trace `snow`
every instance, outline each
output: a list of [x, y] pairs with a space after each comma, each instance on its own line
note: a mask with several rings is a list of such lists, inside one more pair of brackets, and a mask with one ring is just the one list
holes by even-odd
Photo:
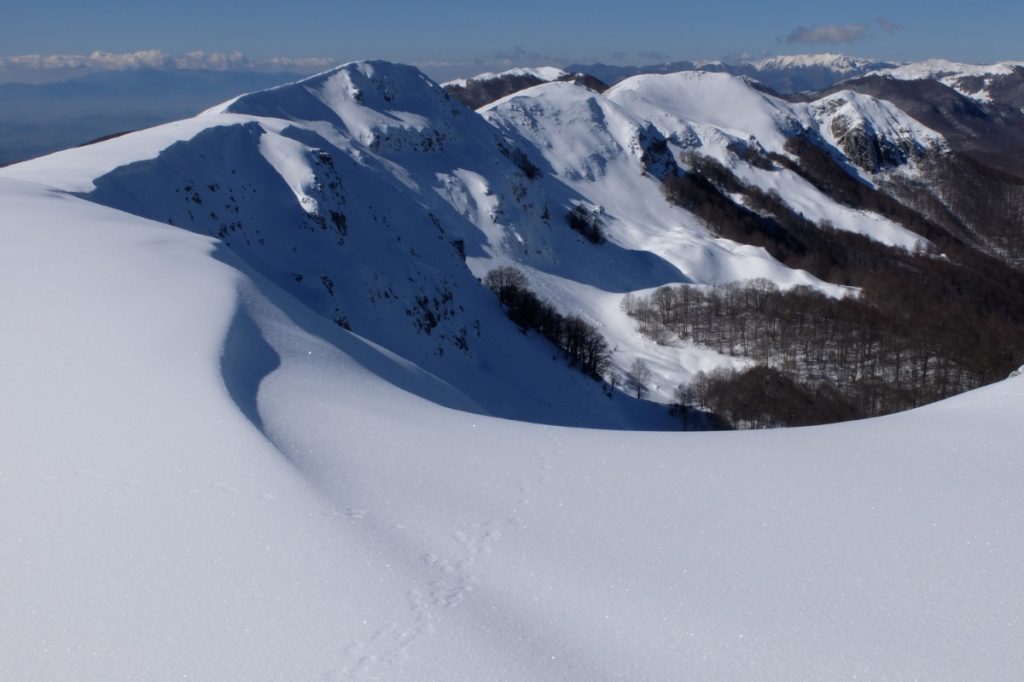
[[[377, 62], [350, 64], [290, 86], [239, 97], [171, 131], [143, 131], [117, 139], [118, 152], [107, 159], [99, 147], [74, 150], [2, 170], [1, 176], [44, 181], [65, 190], [85, 193], [92, 201], [221, 238], [242, 259], [326, 318], [341, 320], [375, 343], [424, 368], [465, 393], [479, 411], [519, 419], [577, 425], [667, 428], [672, 422], [661, 406], [604, 394], [601, 384], [568, 367], [546, 341], [518, 333], [477, 278], [508, 257], [530, 259], [526, 265], [595, 281], [584, 260], [589, 248], [567, 227], [556, 233], [537, 218], [546, 201], [560, 221], [565, 189], [548, 182], [524, 197], [523, 207], [510, 198], [515, 168], [499, 151], [496, 131], [486, 121], [453, 100], [415, 69]], [[602, 253], [617, 265], [602, 267], [609, 290], [620, 293], [680, 279], [649, 255], [610, 248]], [[470, 271], [453, 245], [461, 240], [469, 258], [481, 263], [479, 271]], [[335, 224], [334, 214], [345, 217], [346, 229]], [[127, 164], [134, 146], [137, 160]]]
[[[837, 297], [849, 292], [779, 263], [764, 250], [719, 238], [692, 214], [665, 201], [659, 180], [684, 150], [710, 155], [753, 186], [777, 190], [789, 205], [806, 216], [901, 248], [914, 249], [925, 240], [879, 215], [840, 206], [797, 175], [781, 168], [766, 170], [741, 162], [729, 148], [740, 143], [784, 153], [785, 142], [793, 133], [810, 129], [835, 146], [832, 123], [839, 115], [890, 140], [922, 147], [942, 146], [943, 139], [884, 102], [846, 91], [809, 104], [793, 104], [757, 91], [745, 79], [717, 73], [648, 74], [623, 81], [602, 96], [575, 83], [551, 82], [518, 92], [473, 113], [414, 68], [374, 60], [347, 64], [293, 84], [237, 97], [190, 119], [1, 169], [0, 176], [43, 183], [114, 208], [218, 238], [251, 267], [326, 318], [348, 326], [373, 343], [422, 368], [463, 393], [478, 411], [503, 417], [567, 425], [666, 428], [673, 424], [660, 406], [631, 401], [621, 392], [609, 401], [599, 384], [566, 367], [543, 339], [518, 333], [478, 281], [498, 265], [512, 265], [526, 272], [532, 286], [564, 314], [580, 314], [593, 323], [616, 349], [612, 364], [622, 373], [639, 357], [657, 370], [651, 400], [669, 402], [674, 388], [698, 371], [745, 362], [689, 346], [660, 347], [639, 335], [617, 305], [624, 294], [680, 283], [714, 284], [766, 278], [783, 287], [810, 285]], [[565, 215], [579, 204], [598, 214], [608, 242], [595, 247], [567, 228]], [[510, 159], [514, 149], [538, 169], [529, 179]], [[911, 162], [898, 173], [915, 173]]]
[[131, 163], [156, 158], [163, 150], [176, 143], [191, 139], [201, 132], [219, 124], [228, 125], [244, 122], [237, 117], [227, 117], [209, 118], [197, 117], [158, 126], [136, 133], [125, 135], [99, 143], [58, 152], [16, 165], [16, 170], [12, 172], [11, 167], [0, 169], [0, 177], [8, 177], [46, 184], [54, 184], [69, 192], [89, 193], [95, 189], [95, 180], [99, 177]]
[[[793, 172], [782, 169], [769, 171], [737, 162], [726, 147], [732, 142], [750, 140], [748, 133], [715, 127], [723, 115], [735, 120], [733, 89], [746, 96], [744, 130], [760, 130], [759, 142], [766, 138], [778, 145], [795, 121], [819, 131], [828, 143], [837, 144], [830, 125], [837, 116], [846, 116], [851, 124], [866, 125], [876, 135], [921, 146], [943, 147], [944, 139], [882, 100], [844, 91], [806, 105], [791, 105], [754, 91], [743, 80], [722, 74], [689, 73], [637, 77], [615, 87], [607, 98], [572, 83], [555, 83], [536, 86], [484, 107], [480, 112], [500, 127], [513, 129], [538, 146], [557, 174], [579, 192], [606, 207], [610, 215], [631, 217], [630, 233], [616, 221], [608, 229], [621, 244], [661, 254], [698, 282], [722, 282], [762, 276], [786, 286], [797, 282], [777, 267], [757, 267], [743, 250], [717, 248], [718, 243], [701, 242], [699, 250], [692, 247], [701, 228], [691, 225], [683, 234], [673, 227], [686, 222], [683, 212], [666, 211], [655, 180], [637, 175], [639, 162], [636, 139], [645, 126], [655, 125], [666, 138], [694, 146], [723, 162], [748, 183], [761, 188], [777, 190], [791, 207], [818, 222], [829, 222], [837, 228], [863, 234], [881, 242], [911, 250], [927, 241], [883, 216], [840, 206]], [[721, 259], [744, 252], [733, 268], [720, 268]], [[719, 87], [701, 87], [706, 79]], [[641, 234], [635, 224], [648, 224]], [[710, 258], [716, 258], [714, 269], [708, 267]], [[698, 253], [705, 263], [693, 262]], [[820, 287], [820, 282], [800, 281]]]
[[[604, 208], [606, 236], [627, 249], [656, 254], [680, 270], [679, 281], [721, 283], [765, 276], [785, 286], [804, 284], [830, 290], [829, 286], [805, 273], [784, 267], [760, 249], [751, 249], [726, 240], [715, 239], [692, 215], [667, 203], [661, 193], [659, 178], [643, 172], [641, 136], [658, 134], [648, 121], [610, 99], [574, 83], [552, 83], [537, 86], [484, 107], [480, 112], [499, 128], [521, 135], [538, 148], [559, 178], [591, 203]], [[660, 134], [677, 139], [688, 133], [670, 129]]]
[[877, 63], [873, 60], [852, 57], [836, 53], [818, 53], [820, 54], [784, 55], [746, 62], [759, 71], [780, 71], [790, 69], [813, 68], [820, 68], [829, 69], [840, 74], [858, 72]]
[[515, 68], [497, 73], [489, 72], [482, 73], [467, 79], [457, 79], [443, 83], [442, 87], [458, 87], [465, 88], [471, 82], [476, 82], [494, 80], [499, 80], [505, 77], [517, 76], [522, 77], [533, 77], [545, 82], [556, 81], [570, 74], [558, 67], [547, 66], [531, 68]]
[[907, 64], [897, 67], [878, 71], [878, 75], [884, 75], [901, 80], [942, 79], [953, 77], [1008, 75], [1012, 73], [1015, 66], [1024, 66], [1024, 62], [1003, 62], [985, 65], [958, 63], [943, 59], [931, 59]]
[[215, 240], [84, 201], [36, 184], [0, 179], [0, 293], [4, 342], [0, 362], [0, 566], [0, 677], [7, 679], [441, 679], [448, 680], [745, 679], [1015, 679], [1024, 674], [1022, 591], [1024, 376], [905, 414], [826, 427], [710, 434], [612, 432], [535, 425], [483, 416], [454, 388], [320, 317]]
[[[943, 59], [932, 59], [903, 65], [895, 68], [880, 70], [872, 73], [900, 80], [919, 80], [930, 79], [937, 80], [966, 96], [981, 102], [990, 103], [992, 99], [988, 89], [995, 78], [1012, 74], [1016, 68], [1024, 67], [1024, 62], [1008, 61], [985, 65], [958, 63]], [[981, 78], [981, 86], [966, 81]]]
[[907, 115], [890, 102], [849, 90], [841, 90], [809, 103], [811, 110], [821, 123], [821, 133], [831, 145], [838, 146], [832, 128], [832, 123], [837, 117], [842, 116], [848, 119], [852, 125], [870, 126], [874, 133], [891, 140], [903, 140], [923, 146], [943, 146], [945, 141], [942, 135]]
[[606, 94], [609, 99], [659, 126], [676, 127], [679, 119], [696, 126], [710, 126], [736, 139], [756, 138], [765, 148], [782, 153], [787, 136], [802, 125], [809, 125], [807, 115], [783, 101], [755, 90], [743, 79], [729, 74], [705, 72], [681, 72], [670, 74], [643, 74], [626, 79], [609, 89]]

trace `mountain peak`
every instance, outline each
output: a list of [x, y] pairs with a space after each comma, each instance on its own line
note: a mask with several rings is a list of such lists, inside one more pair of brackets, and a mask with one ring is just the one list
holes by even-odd
[[336, 113], [354, 104], [380, 110], [415, 109], [428, 101], [436, 102], [445, 98], [442, 89], [416, 67], [379, 60], [350, 62], [293, 83], [241, 96], [216, 109], [217, 113], [231, 113], [308, 120], [324, 119], [324, 112], [312, 99]]
[[752, 66], [759, 71], [802, 68], [826, 68], [841, 72], [858, 72], [867, 69], [876, 69], [896, 66], [889, 62], [853, 57], [839, 53], [816, 53], [818, 54], [780, 55], [759, 60], [742, 62]]
[[930, 59], [917, 62], [908, 63], [876, 71], [880, 75], [886, 75], [901, 80], [942, 79], [950, 77], [991, 76], [1007, 75], [1012, 74], [1015, 68], [1024, 66], [1024, 62], [1000, 62], [989, 64], [971, 64], [955, 62], [944, 59]]
[[543, 66], [532, 68], [515, 68], [496, 73], [492, 72], [484, 72], [468, 78], [456, 79], [442, 83], [443, 87], [458, 87], [465, 88], [471, 83], [498, 80], [511, 77], [522, 77], [533, 78], [545, 82], [556, 81], [572, 74], [560, 68], [552, 66]]

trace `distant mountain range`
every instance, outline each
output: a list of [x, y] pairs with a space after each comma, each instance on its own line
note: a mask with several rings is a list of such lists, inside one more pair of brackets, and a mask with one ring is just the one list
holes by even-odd
[[520, 69], [496, 74], [489, 73], [444, 84], [449, 91], [474, 108], [542, 82], [573, 79], [599, 92], [622, 80], [640, 74], [664, 74], [691, 71], [725, 73], [749, 79], [754, 87], [765, 87], [767, 92], [794, 101], [809, 101], [824, 93], [849, 89], [893, 102], [913, 117], [947, 137], [953, 147], [992, 166], [1024, 178], [1024, 62], [1006, 62], [988, 65], [975, 65], [936, 60], [904, 64], [855, 58], [837, 54], [821, 54], [777, 57], [731, 64], [716, 61], [667, 63], [637, 67], [612, 66], [600, 64], [574, 64], [561, 69]]
[[634, 75], [648, 73], [672, 73], [682, 71], [705, 71], [750, 77], [778, 92], [786, 94], [827, 88], [840, 81], [878, 70], [896, 67], [897, 63], [850, 57], [839, 54], [819, 54], [813, 55], [781, 56], [758, 60], [729, 63], [718, 61], [686, 61], [640, 66], [614, 66], [602, 64], [572, 64], [565, 67], [565, 71], [587, 73], [611, 85]]

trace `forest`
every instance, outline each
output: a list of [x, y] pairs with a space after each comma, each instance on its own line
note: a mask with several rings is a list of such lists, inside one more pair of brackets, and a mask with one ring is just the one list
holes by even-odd
[[[684, 159], [690, 171], [664, 179], [663, 190], [669, 199], [699, 216], [714, 233], [743, 243], [761, 246], [786, 265], [805, 269], [825, 281], [855, 287], [847, 297], [833, 298], [805, 286], [783, 291], [766, 280], [716, 287], [662, 287], [649, 296], [626, 296], [623, 309], [637, 320], [641, 332], [664, 344], [680, 338], [728, 355], [750, 358], [755, 366], [744, 372], [718, 372], [677, 390], [677, 406], [704, 408], [734, 427], [762, 427], [819, 423], [885, 414], [930, 402], [1006, 377], [1024, 355], [1024, 272], [971, 244], [967, 228], [958, 233], [853, 178], [830, 158], [808, 145], [796, 147], [800, 164], [787, 158], [784, 163], [849, 205], [892, 217], [930, 240], [929, 246], [913, 253], [813, 222], [789, 208], [777, 194], [744, 184], [722, 164], [697, 154]], [[1007, 252], [1015, 253], [1018, 246], [1005, 238], [1012, 230], [1003, 226], [989, 234], [1000, 234]]]
[[549, 303], [543, 300], [528, 288], [528, 281], [523, 272], [508, 265], [489, 271], [483, 283], [494, 292], [510, 320], [524, 330], [536, 331], [562, 350], [569, 364], [592, 378], [601, 379], [609, 368], [610, 360], [610, 349], [605, 339], [593, 325], [577, 315], [563, 315]]

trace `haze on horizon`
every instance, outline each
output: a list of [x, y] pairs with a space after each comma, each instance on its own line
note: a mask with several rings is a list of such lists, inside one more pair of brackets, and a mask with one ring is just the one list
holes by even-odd
[[775, 55], [832, 52], [900, 62], [940, 57], [974, 64], [1021, 59], [1018, 27], [1024, 24], [1024, 6], [984, 0], [969, 7], [914, 0], [895, 6], [876, 0], [839, 7], [798, 0], [780, 6], [740, 0], [725, 7], [703, 3], [638, 0], [626, 6], [609, 0], [550, 4], [529, 0], [512, 5], [458, 0], [440, 7], [403, 0], [346, 3], [333, 6], [298, 0], [287, 8], [262, 0], [247, 4], [245, 11], [195, 0], [127, 5], [104, 0], [84, 6], [64, 0], [45, 0], [11, 6], [0, 30], [0, 82], [42, 82], [98, 70], [143, 67], [236, 69], [311, 72], [354, 59], [376, 58], [414, 64], [436, 79], [448, 79], [506, 67], [591, 63], [643, 64], [682, 60], [755, 58]]

